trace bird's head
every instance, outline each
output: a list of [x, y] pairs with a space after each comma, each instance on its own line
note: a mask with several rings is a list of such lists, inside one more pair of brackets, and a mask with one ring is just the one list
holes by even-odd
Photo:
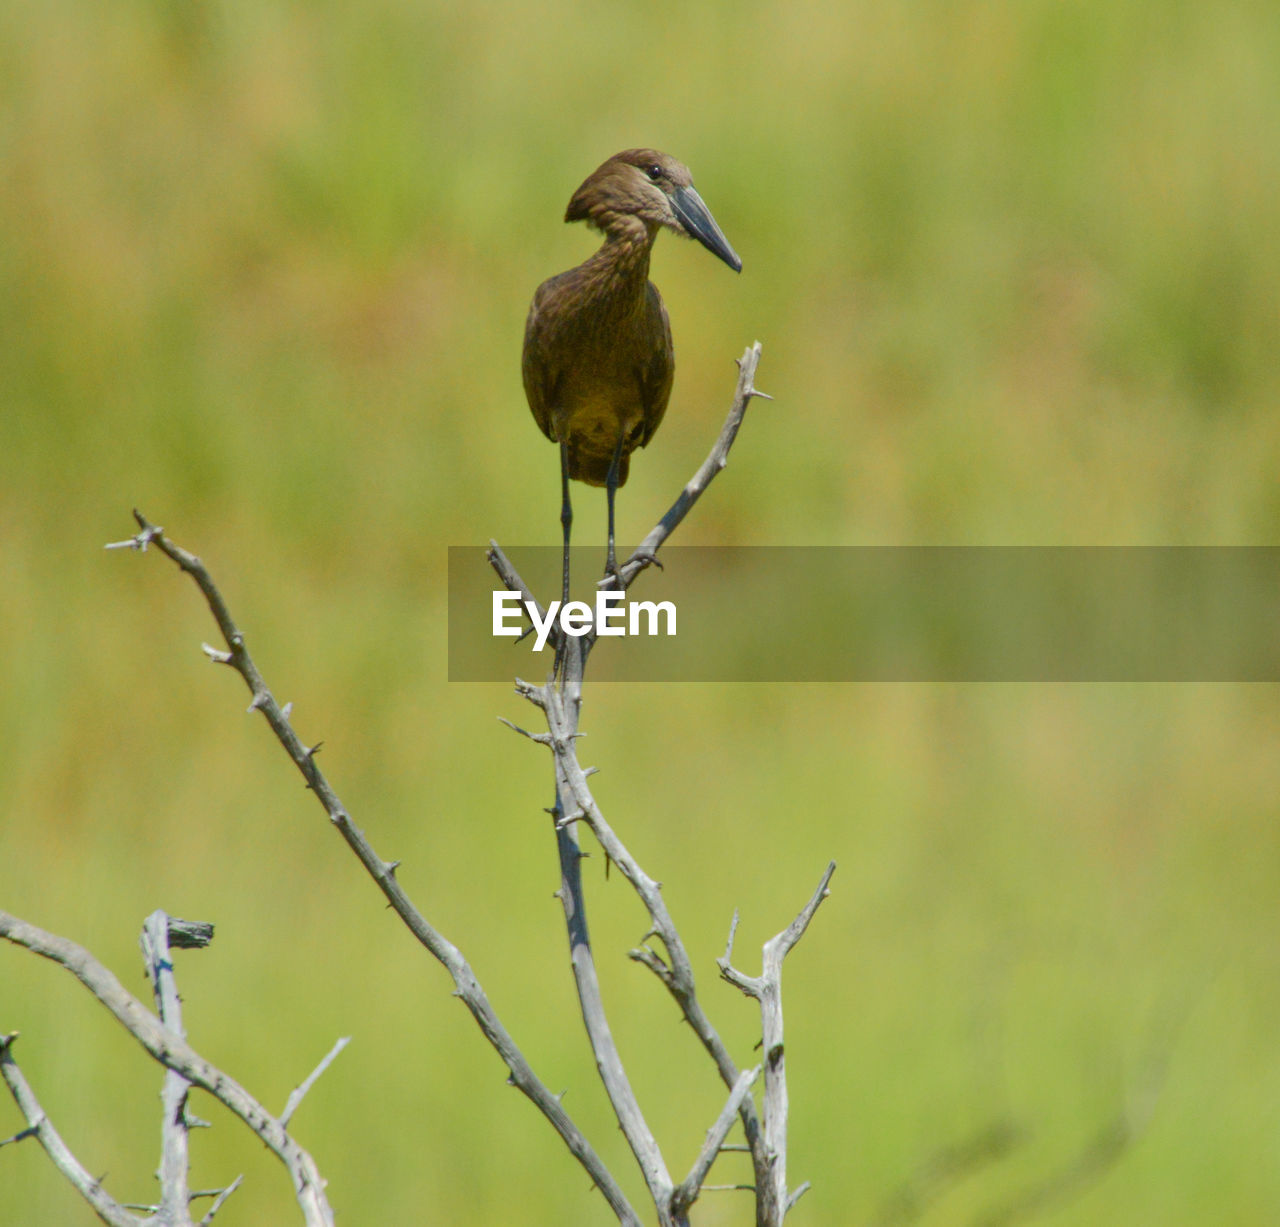
[[743, 265], [692, 184], [692, 177], [687, 167], [673, 157], [651, 149], [632, 149], [616, 154], [598, 168], [576, 191], [566, 211], [565, 221], [584, 221], [610, 235], [624, 236], [642, 224], [650, 239], [660, 227], [697, 240], [737, 272]]

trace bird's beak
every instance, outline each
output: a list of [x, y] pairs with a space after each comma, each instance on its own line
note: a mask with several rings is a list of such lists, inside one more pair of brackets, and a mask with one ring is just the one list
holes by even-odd
[[741, 270], [742, 262], [731, 246], [699, 195], [692, 186], [677, 188], [670, 198], [674, 213], [684, 230], [727, 264], [736, 272]]

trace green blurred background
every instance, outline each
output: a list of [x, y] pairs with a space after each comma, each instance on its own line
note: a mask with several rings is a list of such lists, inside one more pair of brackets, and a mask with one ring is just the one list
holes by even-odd
[[[86, 944], [143, 995], [136, 932], [152, 908], [218, 923], [213, 949], [179, 959], [191, 1042], [277, 1108], [339, 1034], [355, 1038], [295, 1119], [344, 1223], [590, 1223], [610, 1217], [551, 1131], [514, 1091], [439, 969], [392, 919], [228, 673], [198, 651], [216, 633], [193, 587], [161, 557], [103, 552], [139, 508], [212, 565], [265, 673], [353, 813], [432, 920], [463, 947], [509, 1028], [638, 1200], [643, 1195], [595, 1081], [569, 985], [542, 753], [496, 722], [533, 716], [505, 687], [445, 683], [445, 546], [557, 540], [557, 456], [528, 418], [518, 374], [523, 314], [537, 281], [584, 258], [594, 240], [559, 221], [570, 192], [615, 149], [648, 143], [680, 156], [746, 264], [738, 279], [694, 245], [661, 238], [652, 265], [672, 315], [680, 363], [670, 414], [619, 500], [621, 537], [638, 539], [702, 458], [728, 404], [737, 354], [762, 339], [761, 389], [727, 471], [680, 534], [699, 544], [1275, 544], [1279, 532], [1280, 8], [1244, 2], [808, 3], [443, 4], [12, 0], [0, 10], [0, 833], [0, 906]], [[1026, 1131], [1011, 1157], [952, 1187], [922, 1221], [957, 1225], [1061, 1171], [1169, 1060], [1151, 1127], [1108, 1174], [1043, 1213], [1046, 1224], [1255, 1224], [1280, 1221], [1280, 854], [1276, 691], [1268, 686], [612, 686], [588, 691], [583, 749], [612, 822], [664, 889], [703, 977], [704, 1000], [743, 1064], [759, 1032], [748, 1003], [714, 977], [732, 909], [742, 907], [738, 960], [749, 969], [835, 857], [834, 894], [786, 968], [792, 1181], [813, 1180], [795, 1222], [864, 1225], [930, 1155], [1005, 1117]], [[0, 951], [0, 1029], [24, 1033], [15, 1052], [67, 1140], [118, 1199], [146, 1200], [158, 1156], [158, 1072], [67, 973], [8, 947]], [[686, 1170], [723, 1094], [666, 996], [623, 955], [646, 928], [638, 904], [597, 858], [588, 866], [598, 958], [616, 1032], [673, 1170]], [[222, 1109], [199, 1098], [195, 1185], [249, 1177], [218, 1221], [262, 1225], [298, 1221], [283, 1172]], [[31, 1142], [0, 1151], [0, 1223], [77, 1225], [95, 1220]], [[747, 1195], [717, 1193], [697, 1205], [701, 1223], [750, 1223]], [[577, 539], [603, 539], [603, 496], [582, 490]], [[744, 1160], [728, 1156], [715, 1176], [745, 1179]], [[5, 1099], [0, 1137], [22, 1125]]]

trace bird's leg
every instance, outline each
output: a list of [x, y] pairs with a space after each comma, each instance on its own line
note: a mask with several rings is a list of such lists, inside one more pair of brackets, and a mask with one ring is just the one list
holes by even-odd
[[[563, 558], [561, 611], [569, 601], [570, 581], [570, 547], [571, 527], [573, 518], [569, 486], [569, 469], [566, 441], [560, 440], [560, 452], [562, 487], [562, 499], [561, 520], [563, 532]], [[556, 631], [556, 653], [552, 676], [559, 676], [564, 662], [566, 645], [563, 631]]]
[[616, 559], [615, 544], [615, 500], [624, 438], [623, 431], [620, 430], [606, 479], [608, 510], [608, 537], [606, 574], [612, 576], [619, 591], [623, 591], [623, 585]]
[[562, 607], [569, 601], [570, 572], [570, 540], [573, 515], [569, 487], [567, 444], [561, 440], [560, 449], [562, 488], [562, 500], [561, 519], [563, 534]]

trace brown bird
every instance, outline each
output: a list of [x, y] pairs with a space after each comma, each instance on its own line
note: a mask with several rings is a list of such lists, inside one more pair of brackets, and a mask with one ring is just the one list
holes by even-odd
[[688, 168], [674, 158], [649, 148], [619, 152], [599, 167], [575, 192], [565, 213], [565, 222], [584, 221], [605, 235], [600, 249], [582, 264], [543, 282], [535, 293], [527, 321], [523, 353], [523, 381], [530, 408], [539, 427], [560, 448], [564, 545], [563, 600], [569, 600], [570, 478], [608, 489], [608, 573], [618, 578], [614, 539], [615, 491], [627, 481], [631, 451], [648, 443], [664, 417], [675, 371], [669, 318], [657, 289], [648, 279], [650, 251], [661, 227], [698, 241], [738, 272], [742, 264], [695, 189]]

